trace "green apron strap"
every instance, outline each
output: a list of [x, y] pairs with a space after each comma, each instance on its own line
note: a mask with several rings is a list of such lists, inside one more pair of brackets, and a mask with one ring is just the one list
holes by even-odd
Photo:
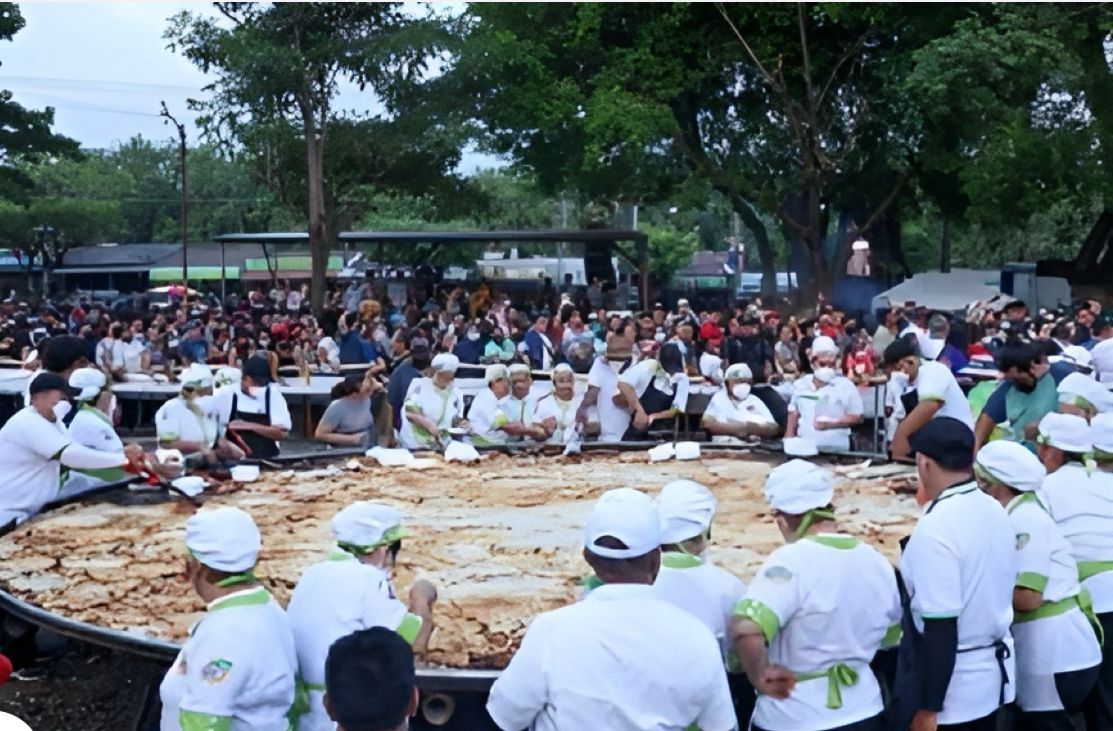
[[856, 685], [859, 678], [858, 672], [843, 663], [839, 663], [824, 670], [806, 673], [796, 673], [797, 681], [803, 681], [826, 678], [828, 682], [826, 703], [826, 707], [833, 710], [841, 708], [843, 704], [841, 691], [842, 687]]

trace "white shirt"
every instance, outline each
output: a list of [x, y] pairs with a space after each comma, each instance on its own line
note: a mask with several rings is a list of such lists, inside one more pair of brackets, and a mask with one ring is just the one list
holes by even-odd
[[919, 401], [941, 401], [942, 405], [932, 418], [949, 417], [957, 419], [973, 429], [974, 421], [968, 400], [948, 367], [935, 361], [924, 361], [920, 364], [916, 380], [912, 385], [917, 391]]
[[147, 345], [143, 342], [134, 338], [129, 342], [123, 344], [123, 362], [124, 368], [127, 373], [139, 373], [142, 369], [142, 356], [147, 350]]
[[106, 337], [98, 342], [95, 350], [96, 360], [96, 367], [101, 368], [107, 362], [113, 370], [125, 367], [125, 351], [124, 344], [121, 340], [115, 339], [111, 339]]
[[629, 385], [640, 399], [652, 384], [659, 391], [673, 395], [672, 407], [681, 412], [686, 410], [689, 391], [689, 380], [685, 374], [679, 373], [671, 376], [662, 368], [657, 360], [650, 358], [633, 365], [618, 377], [619, 382]]
[[267, 410], [264, 394], [269, 392], [271, 425], [284, 428], [288, 430], [292, 428], [291, 419], [286, 401], [276, 385], [272, 383], [267, 387], [252, 387], [250, 394], [246, 394], [240, 384], [230, 384], [217, 389], [211, 398], [211, 413], [217, 416], [219, 423], [225, 426], [238, 417], [231, 412], [234, 396], [237, 411], [250, 414], [265, 414]]
[[[1076, 562], [1109, 562], [1113, 560], [1113, 473], [1097, 470], [1089, 474], [1081, 463], [1069, 462], [1046, 477], [1038, 496], [1071, 548], [1072, 555]], [[1092, 596], [1095, 612], [1102, 613], [1113, 611], [1113, 571], [1103, 571], [1087, 578], [1082, 582]]]
[[621, 366], [621, 362], [609, 361], [601, 357], [595, 360], [588, 374], [588, 386], [598, 388], [597, 405], [600, 427], [599, 441], [614, 442], [621, 441], [630, 424], [631, 418], [630, 412], [615, 405], [612, 399], [618, 391], [618, 374], [616, 369]]
[[788, 699], [779, 700], [759, 695], [753, 723], [771, 731], [814, 731], [847, 725], [878, 715], [883, 707], [881, 692], [869, 665], [885, 638], [900, 624], [901, 607], [893, 568], [879, 552], [849, 536], [833, 534], [813, 535], [778, 548], [766, 559], [736, 612], [760, 624], [769, 644], [770, 661], [800, 674], [825, 671], [841, 662], [858, 673], [858, 682], [841, 688], [843, 704], [839, 709], [826, 708], [828, 682], [825, 677], [799, 681]]
[[[463, 398], [454, 385], [444, 390], [436, 388], [432, 380], [427, 377], [413, 379], [408, 389], [404, 404], [405, 412], [420, 414], [429, 419], [440, 429], [450, 428], [455, 419], [462, 416], [464, 412]], [[416, 427], [403, 413], [399, 439], [402, 447], [409, 449], [440, 448], [439, 435], [428, 435], [422, 427]]]
[[725, 388], [714, 394], [701, 418], [706, 419], [710, 418], [720, 422], [737, 423], [775, 424], [775, 420], [771, 413], [762, 401], [751, 393], [743, 401], [737, 401], [730, 397]]
[[286, 715], [293, 704], [297, 661], [293, 638], [285, 613], [262, 587], [255, 587], [224, 596], [210, 603], [207, 613], [197, 623], [161, 685], [160, 694], [163, 706], [160, 731], [177, 731], [181, 729], [180, 714], [186, 712], [231, 719], [231, 731], [287, 731]]
[[722, 361], [721, 356], [705, 352], [700, 355], [699, 364], [699, 371], [702, 376], [713, 384], [718, 385], [722, 384], [723, 380]]
[[325, 677], [325, 664], [329, 649], [335, 641], [356, 631], [376, 626], [398, 631], [406, 640], [412, 642], [421, 626], [421, 617], [410, 614], [404, 604], [392, 596], [387, 575], [380, 568], [362, 563], [346, 552], [336, 549], [326, 560], [309, 567], [304, 571], [291, 595], [287, 611], [296, 649], [301, 679], [310, 686], [310, 712], [299, 719], [298, 731], [332, 731], [336, 726], [328, 717], [322, 702]]
[[196, 442], [210, 447], [214, 444], [218, 435], [218, 425], [214, 417], [210, 412], [216, 409], [217, 405], [211, 397], [197, 398], [194, 402], [195, 412], [189, 405], [185, 399], [179, 396], [164, 403], [155, 414], [155, 422], [159, 442], [171, 442], [175, 441]]
[[[1013, 619], [1012, 594], [1016, 578], [1016, 539], [1011, 522], [999, 502], [982, 492], [973, 481], [948, 488], [924, 510], [901, 557], [901, 575], [911, 596], [911, 608], [918, 631], [922, 631], [924, 619], [957, 618], [958, 646], [954, 670], [938, 720], [939, 724], [956, 724], [984, 717], [997, 709], [1001, 687], [1000, 669], [992, 645], [999, 640], [1011, 645], [1009, 629]], [[1016, 678], [1014, 657], [1005, 660], [1009, 679]], [[1016, 688], [1011, 682], [1006, 688], [1006, 702], [1011, 702]]]
[[0, 430], [0, 452], [3, 456], [5, 478], [0, 489], [0, 526], [5, 525], [14, 518], [21, 522], [38, 513], [46, 503], [58, 496], [61, 488], [59, 455], [73, 440], [60, 420], [52, 422], [45, 419], [29, 405], [13, 415]]
[[828, 383], [819, 385], [811, 375], [806, 375], [794, 381], [793, 394], [787, 409], [798, 413], [797, 436], [812, 439], [820, 449], [847, 451], [850, 445], [851, 428], [843, 428], [819, 430], [815, 429], [816, 418], [823, 418], [831, 420], [844, 418], [849, 415], [861, 415], [865, 411], [858, 388], [848, 379], [838, 375]]
[[[1059, 710], [1063, 708], [1055, 684], [1054, 674], [1091, 668], [1101, 662], [1101, 650], [1095, 633], [1081, 609], [1076, 607], [1065, 613], [1028, 621], [1015, 621], [1012, 630], [1014, 636], [1017, 672], [1017, 704], [1026, 712]], [[1033, 493], [1025, 493], [1013, 499], [1006, 508], [1016, 536], [1017, 566], [1017, 586], [1042, 592], [1044, 602], [1055, 602], [1078, 595], [1080, 589], [1077, 566], [1068, 542]]]
[[470, 404], [467, 416], [472, 432], [471, 442], [479, 446], [506, 443], [507, 434], [498, 428], [510, 421], [501, 407], [502, 399], [497, 398], [490, 388], [484, 388], [475, 397]]
[[581, 731], [604, 728], [608, 731], [682, 731], [694, 722], [703, 731], [729, 731], [737, 724], [717, 643], [709, 630], [690, 614], [654, 597], [654, 588], [646, 585], [608, 584], [595, 589], [581, 602], [536, 616], [531, 623], [516, 654], [491, 689], [486, 709], [502, 731]]
[[575, 417], [583, 398], [583, 394], [575, 394], [569, 402], [559, 399], [551, 392], [537, 400], [534, 416], [535, 423], [540, 423], [550, 418], [556, 419], [556, 425], [553, 433], [546, 443], [560, 445], [567, 444], [575, 432], [576, 424]]
[[744, 595], [746, 588], [742, 581], [729, 572], [701, 558], [672, 552], [662, 553], [662, 563], [654, 585], [655, 595], [660, 599], [688, 612], [702, 622], [713, 634], [719, 643], [724, 659], [730, 648], [728, 626], [735, 605]]
[[322, 366], [330, 366], [333, 370], [338, 371], [340, 366], [340, 347], [332, 337], [326, 336], [318, 340], [317, 351], [325, 350], [325, 362], [321, 363]]

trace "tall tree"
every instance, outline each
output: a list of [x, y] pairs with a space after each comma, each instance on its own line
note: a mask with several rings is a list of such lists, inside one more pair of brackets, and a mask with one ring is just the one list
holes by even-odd
[[324, 304], [326, 265], [336, 228], [333, 201], [326, 175], [326, 157], [332, 131], [338, 121], [352, 118], [334, 105], [341, 83], [352, 83], [374, 92], [389, 111], [406, 99], [408, 87], [421, 83], [442, 34], [439, 21], [407, 17], [399, 3], [215, 3], [223, 20], [185, 12], [174, 17], [165, 35], [171, 47], [217, 79], [206, 87], [210, 98], [190, 101], [192, 107], [203, 112], [198, 122], [216, 139], [233, 143], [260, 126], [288, 125], [298, 130], [304, 147], [306, 203], [312, 265], [311, 302], [319, 312]]

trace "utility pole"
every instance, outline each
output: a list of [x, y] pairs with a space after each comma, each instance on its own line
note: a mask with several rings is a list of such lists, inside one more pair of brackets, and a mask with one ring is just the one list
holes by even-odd
[[162, 100], [160, 116], [165, 118], [164, 124], [172, 124], [177, 128], [179, 140], [180, 186], [180, 212], [182, 255], [182, 273], [183, 287], [188, 295], [188, 230], [187, 221], [188, 207], [187, 202], [186, 137], [185, 125], [179, 122], [169, 111], [166, 104]]

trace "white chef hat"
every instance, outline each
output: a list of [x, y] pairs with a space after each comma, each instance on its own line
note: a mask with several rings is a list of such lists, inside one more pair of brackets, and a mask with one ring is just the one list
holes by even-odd
[[219, 387], [228, 385], [239, 384], [242, 379], [242, 372], [236, 368], [228, 366], [223, 366], [218, 369], [214, 378], [214, 384]]
[[729, 366], [724, 374], [724, 381], [739, 380], [752, 380], [753, 376], [752, 371], [748, 365], [744, 363], [737, 363]]
[[393, 507], [366, 501], [359, 501], [342, 509], [331, 521], [332, 532], [337, 542], [360, 553], [369, 552], [381, 546], [390, 544], [410, 535], [402, 527], [402, 512]]
[[831, 504], [833, 496], [833, 481], [830, 473], [819, 466], [801, 459], [794, 459], [773, 469], [767, 476], [764, 486], [765, 501], [775, 510], [792, 515], [802, 515], [808, 512]]
[[555, 366], [552, 370], [552, 375], [554, 376], [558, 373], [566, 373], [570, 374], [574, 376], [575, 373], [571, 366], [567, 363], [560, 363]]
[[928, 360], [936, 360], [942, 352], [946, 344], [945, 339], [926, 337], [928, 338], [918, 339], [920, 349], [922, 357]]
[[1038, 427], [1039, 433], [1038, 442], [1070, 453], [1083, 454], [1090, 452], [1093, 446], [1090, 428], [1086, 421], [1078, 416], [1053, 412], [1045, 415], [1041, 420]]
[[513, 363], [508, 370], [510, 379], [513, 380], [515, 376], [519, 376], [523, 375], [531, 377], [532, 373], [530, 368], [528, 365], [521, 363]]
[[711, 492], [704, 486], [692, 480], [682, 479], [669, 482], [663, 488], [657, 500], [661, 529], [661, 543], [666, 544], [678, 543], [702, 535], [709, 529], [718, 504]]
[[1113, 454], [1113, 413], [1100, 413], [1092, 418], [1090, 424], [1093, 446], [1095, 449], [1107, 454]]
[[1061, 360], [1063, 359], [1068, 360], [1081, 367], [1088, 368], [1092, 366], [1092, 356], [1089, 350], [1079, 345], [1072, 345], [1063, 349], [1061, 356]]
[[974, 468], [975, 472], [992, 481], [1022, 492], [1033, 492], [1041, 486], [1046, 475], [1046, 470], [1038, 458], [1030, 450], [1018, 443], [1006, 440], [995, 440], [983, 446], [976, 454]]
[[811, 357], [822, 355], [838, 355], [840, 351], [834, 340], [826, 336], [818, 336], [813, 341], [811, 347]]
[[1109, 386], [1113, 386], [1113, 339], [1107, 339], [1096, 344], [1090, 352], [1092, 365], [1097, 373], [1099, 381]]
[[75, 398], [80, 401], [89, 401], [96, 398], [107, 383], [105, 373], [99, 369], [86, 367], [74, 370], [71, 374], [69, 380], [69, 386], [77, 391]]
[[210, 369], [205, 365], [198, 363], [193, 363], [179, 375], [179, 379], [183, 388], [204, 388], [212, 385], [214, 381], [213, 375]]
[[441, 353], [434, 357], [430, 365], [431, 369], [435, 371], [446, 371], [454, 374], [457, 370], [459, 366], [459, 359], [454, 355], [447, 353]]
[[192, 516], [186, 523], [186, 545], [191, 555], [204, 565], [215, 570], [232, 573], [248, 571], [256, 565], [261, 544], [261, 535], [251, 516], [240, 508], [223, 507], [215, 510], [202, 510]]
[[[584, 546], [590, 552], [603, 558], [624, 559], [640, 557], [658, 548], [662, 544], [658, 510], [652, 499], [640, 492], [631, 488], [617, 488], [605, 492], [596, 503], [586, 522], [584, 536]], [[612, 537], [624, 544], [627, 548], [610, 548], [597, 545], [598, 540], [607, 536]]]
[[502, 364], [491, 364], [486, 367], [485, 374], [485, 380], [488, 385], [498, 380], [504, 379], [508, 379], [508, 370], [506, 366]]
[[[1109, 410], [1113, 402], [1108, 391], [1090, 376], [1076, 372], [1071, 372], [1057, 386], [1059, 402], [1071, 404], [1098, 412]], [[1084, 403], [1079, 403], [1080, 398]]]

